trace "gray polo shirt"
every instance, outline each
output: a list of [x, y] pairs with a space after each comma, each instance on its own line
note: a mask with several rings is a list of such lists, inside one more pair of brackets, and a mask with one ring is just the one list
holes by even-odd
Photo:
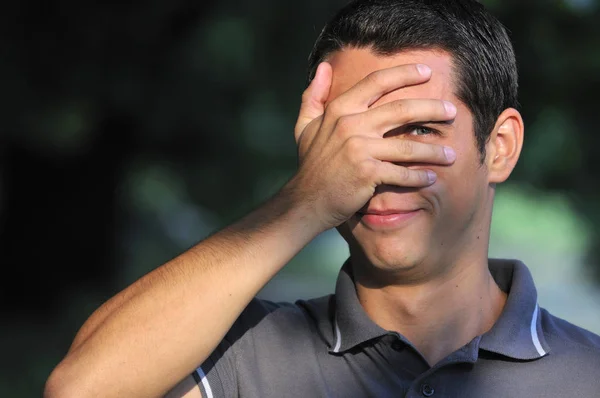
[[509, 295], [504, 310], [492, 329], [431, 367], [409, 341], [400, 334], [382, 329], [369, 318], [359, 303], [348, 263], [343, 266], [337, 280], [335, 294], [293, 304], [253, 300], [239, 318], [213, 354], [193, 374], [205, 398], [228, 397], [383, 397], [600, 397], [600, 337], [551, 315], [537, 305], [537, 294], [531, 274], [525, 265], [518, 261], [490, 260], [489, 266], [496, 283]]

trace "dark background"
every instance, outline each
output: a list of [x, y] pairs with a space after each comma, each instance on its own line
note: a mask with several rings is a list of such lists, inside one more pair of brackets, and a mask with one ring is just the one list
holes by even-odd
[[[3, 79], [0, 147], [0, 307], [2, 315], [0, 335], [0, 397], [39, 397], [45, 379], [66, 351], [78, 328], [97, 306], [136, 279], [200, 240], [211, 232], [243, 215], [280, 187], [296, 168], [296, 154], [292, 131], [305, 82], [307, 57], [322, 25], [344, 1], [305, 0], [301, 1], [260, 0], [105, 2], [24, 0], [2, 4], [0, 75]], [[600, 178], [598, 117], [600, 102], [600, 1], [594, 0], [484, 1], [510, 30], [519, 61], [521, 81], [520, 101], [527, 128], [525, 149], [511, 181], [534, 195], [559, 195], [587, 229], [582, 274], [599, 283], [600, 267], [596, 261], [600, 240]], [[570, 235], [557, 226], [556, 237]]]

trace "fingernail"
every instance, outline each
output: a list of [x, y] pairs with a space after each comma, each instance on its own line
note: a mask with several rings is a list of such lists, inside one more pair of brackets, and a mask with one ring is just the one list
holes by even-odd
[[427, 171], [428, 179], [429, 183], [432, 184], [436, 181], [437, 177], [436, 173], [435, 173], [432, 171]]
[[450, 162], [454, 162], [456, 159], [456, 153], [452, 148], [448, 147], [444, 147], [444, 151], [446, 159]]
[[444, 101], [444, 105], [446, 112], [449, 115], [447, 116], [453, 117], [456, 115], [457, 111], [457, 109], [455, 105], [450, 102], [446, 101]]
[[422, 76], [427, 76], [431, 75], [431, 68], [426, 65], [422, 64], [418, 64], [417, 67], [417, 68], [419, 72]]

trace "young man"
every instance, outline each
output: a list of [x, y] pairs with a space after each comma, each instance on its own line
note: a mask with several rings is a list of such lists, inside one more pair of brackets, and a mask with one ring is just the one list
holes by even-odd
[[[502, 25], [473, 0], [366, 0], [353, 2], [340, 11], [324, 29], [310, 58], [311, 82], [303, 97], [295, 132], [301, 164], [295, 176], [271, 200], [251, 214], [144, 277], [104, 304], [83, 325], [64, 360], [55, 368], [46, 385], [46, 397], [151, 397], [155, 396], [252, 397], [401, 397], [546, 397], [597, 396], [600, 389], [600, 338], [553, 316], [538, 307], [534, 282], [525, 265], [517, 261], [488, 260], [489, 234], [495, 186], [508, 178], [520, 155], [524, 131], [522, 118], [517, 110], [517, 76], [513, 49]], [[351, 256], [340, 271], [334, 295], [293, 304], [276, 304], [252, 298], [308, 242], [320, 233], [336, 226], [349, 244]]]

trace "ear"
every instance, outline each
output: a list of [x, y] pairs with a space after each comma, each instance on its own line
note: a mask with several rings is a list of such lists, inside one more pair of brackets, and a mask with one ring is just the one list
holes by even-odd
[[515, 108], [507, 108], [498, 118], [495, 127], [486, 146], [486, 162], [488, 170], [488, 174], [489, 184], [501, 183], [507, 180], [516, 165], [520, 155], [523, 143], [524, 135], [524, 124], [520, 113]]

